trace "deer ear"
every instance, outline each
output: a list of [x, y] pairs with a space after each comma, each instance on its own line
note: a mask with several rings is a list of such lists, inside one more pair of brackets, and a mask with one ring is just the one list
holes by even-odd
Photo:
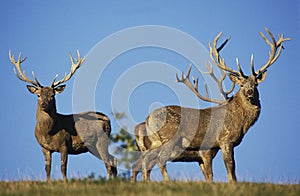
[[236, 75], [232, 74], [229, 73], [228, 75], [231, 81], [236, 84], [239, 84], [240, 80]]
[[67, 85], [61, 85], [59, 86], [54, 89], [55, 93], [55, 94], [59, 94], [59, 93], [63, 92], [66, 86]]
[[264, 81], [266, 77], [267, 71], [264, 71], [263, 73], [259, 75], [259, 78], [258, 76], [256, 80], [258, 84]]
[[34, 86], [28, 85], [26, 86], [30, 93], [34, 94], [38, 94], [37, 93], [38, 88]]

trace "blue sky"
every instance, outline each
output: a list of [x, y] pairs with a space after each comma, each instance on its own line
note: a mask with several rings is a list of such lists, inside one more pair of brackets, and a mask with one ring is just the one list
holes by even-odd
[[[300, 127], [298, 122], [299, 114], [299, 87], [298, 75], [300, 71], [298, 59], [300, 27], [300, 4], [297, 0], [281, 1], [234, 1], [230, 2], [220, 1], [118, 1], [105, 2], [101, 1], [2, 1], [0, 11], [0, 55], [1, 115], [0, 174], [0, 180], [27, 179], [45, 179], [44, 162], [41, 149], [34, 137], [35, 115], [37, 98], [28, 92], [24, 82], [19, 81], [15, 76], [7, 54], [10, 49], [15, 56], [21, 51], [27, 58], [22, 67], [29, 74], [33, 69], [42, 84], [49, 85], [55, 74], [63, 75], [70, 67], [68, 52], [76, 56], [76, 48], [86, 57], [106, 39], [125, 29], [146, 25], [154, 25], [175, 29], [188, 35], [208, 49], [208, 44], [220, 31], [224, 32], [223, 39], [231, 35], [231, 40], [223, 50], [222, 55], [229, 66], [235, 69], [235, 58], [239, 57], [241, 65], [246, 73], [250, 73], [250, 57], [253, 53], [257, 69], [265, 63], [268, 57], [269, 48], [258, 33], [268, 27], [274, 34], [283, 33], [293, 40], [284, 44], [285, 48], [278, 60], [268, 71], [267, 78], [259, 87], [262, 106], [262, 111], [258, 121], [249, 131], [240, 145], [235, 148], [235, 154], [238, 180], [254, 181], [299, 182], [300, 172], [300, 156], [299, 149]], [[148, 63], [171, 66], [176, 70], [186, 70], [191, 62], [179, 53], [167, 49], [154, 47], [142, 47], [129, 50], [116, 56], [107, 65], [96, 86], [94, 108], [109, 115], [112, 120], [113, 132], [117, 131], [119, 127], [111, 115], [112, 111], [123, 112], [113, 104], [115, 87], [119, 80], [132, 68], [142, 64], [147, 67], [152, 65]], [[136, 87], [127, 100], [130, 112], [128, 116], [135, 122], [142, 122], [152, 109], [162, 105], [181, 104], [177, 95], [166, 85], [151, 81]], [[103, 163], [89, 154], [77, 156], [69, 156], [68, 177], [85, 176], [94, 171], [97, 175], [106, 175]], [[196, 163], [172, 164], [167, 165], [171, 178], [204, 179]], [[56, 97], [58, 112], [68, 114], [73, 112], [74, 87], [76, 76], [67, 83], [66, 91]], [[162, 73], [174, 78], [174, 85], [188, 97], [194, 97], [183, 85], [175, 83], [175, 72], [156, 70], [145, 74], [149, 80]], [[214, 160], [214, 175], [216, 180], [226, 180], [226, 173], [220, 152]], [[129, 39], [113, 44], [101, 53], [99, 58], [105, 58], [109, 52], [122, 47], [124, 43], [135, 39], [134, 35]], [[60, 178], [60, 162], [58, 153], [53, 155], [53, 177]], [[160, 172], [156, 171], [152, 174], [157, 180], [161, 179]], [[199, 102], [200, 109], [208, 106], [202, 102]], [[84, 84], [88, 86], [91, 78], [86, 78]], [[194, 55], [199, 51], [189, 50]], [[200, 74], [193, 70], [193, 75]], [[77, 74], [81, 74], [80, 68]], [[188, 102], [183, 106], [189, 106]], [[122, 97], [116, 99], [121, 101]]]

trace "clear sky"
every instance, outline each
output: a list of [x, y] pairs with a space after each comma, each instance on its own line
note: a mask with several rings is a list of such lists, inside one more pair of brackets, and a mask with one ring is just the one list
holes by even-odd
[[[283, 33], [292, 40], [284, 44], [285, 49], [277, 61], [268, 71], [267, 78], [259, 87], [262, 109], [259, 119], [249, 131], [240, 145], [235, 148], [236, 168], [238, 180], [253, 181], [270, 181], [279, 183], [300, 182], [300, 164], [299, 141], [300, 136], [299, 115], [300, 85], [298, 77], [300, 70], [299, 54], [300, 16], [300, 2], [296, 0], [282, 1], [278, 0], [217, 1], [175, 1], [171, 0], [161, 1], [78, 1], [33, 1], [12, 0], [0, 2], [0, 65], [1, 105], [0, 120], [2, 125], [0, 131], [1, 136], [0, 149], [0, 180], [35, 179], [45, 179], [44, 161], [41, 149], [34, 137], [35, 116], [37, 97], [28, 92], [24, 83], [15, 77], [8, 55], [10, 49], [15, 56], [21, 51], [27, 58], [22, 67], [30, 77], [32, 69], [42, 84], [49, 85], [55, 74], [62, 76], [70, 70], [69, 51], [76, 57], [76, 49], [89, 59], [89, 54], [107, 44], [99, 55], [99, 67], [106, 60], [105, 69], [96, 81], [93, 103], [81, 105], [83, 109], [96, 109], [108, 115], [112, 120], [113, 133], [117, 132], [119, 126], [111, 115], [113, 111], [126, 112], [131, 123], [143, 122], [149, 111], [160, 106], [174, 104], [188, 106], [194, 105], [180, 100], [179, 92], [194, 99], [192, 94], [183, 85], [175, 83], [175, 74], [182, 70], [186, 71], [190, 63], [200, 67], [193, 58], [198, 52], [194, 47], [171, 33], [155, 44], [146, 42], [153, 39], [157, 41], [160, 36], [146, 32], [139, 38], [135, 33], [127, 35], [122, 39], [109, 40], [131, 28], [139, 28], [143, 25], [179, 32], [208, 48], [208, 43], [222, 30], [224, 38], [231, 35], [231, 40], [223, 50], [222, 55], [230, 67], [236, 69], [235, 58], [239, 57], [242, 67], [246, 73], [250, 73], [250, 57], [253, 53], [257, 69], [265, 63], [268, 57], [269, 48], [258, 33], [268, 27], [274, 34]], [[88, 154], [76, 156], [69, 156], [68, 177], [84, 177], [92, 172], [105, 177], [103, 162]], [[67, 84], [66, 91], [56, 97], [58, 112], [68, 114], [81, 109], [76, 104], [77, 99], [82, 102], [91, 99], [84, 94], [76, 94], [76, 85], [80, 78], [75, 76]], [[196, 163], [181, 164], [170, 163], [168, 169], [172, 179], [204, 180]], [[213, 163], [215, 180], [223, 181], [227, 179], [220, 151]], [[53, 155], [52, 177], [60, 178], [60, 162], [58, 154]], [[146, 40], [145, 47], [137, 46], [123, 49], [125, 45], [133, 43], [137, 40]], [[160, 77], [171, 77], [174, 84], [165, 83], [158, 81]], [[93, 86], [92, 76], [83, 78], [85, 86]], [[77, 73], [78, 77], [88, 65], [95, 61], [84, 63]], [[163, 179], [157, 170], [152, 174], [155, 179]], [[183, 48], [181, 52], [171, 47], [172, 43]], [[134, 81], [137, 77], [139, 82], [128, 87], [129, 81]], [[198, 107], [204, 108], [208, 106], [200, 101]], [[121, 92], [130, 92], [129, 97], [123, 96]], [[129, 107], [128, 111], [122, 107], [122, 103]], [[169, 40], [166, 46], [159, 44]], [[201, 74], [193, 69], [193, 75]], [[107, 59], [111, 54], [113, 59]], [[130, 130], [133, 124], [128, 124]]]

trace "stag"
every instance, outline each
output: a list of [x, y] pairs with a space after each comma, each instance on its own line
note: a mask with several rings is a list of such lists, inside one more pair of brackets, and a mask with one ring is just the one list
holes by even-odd
[[[218, 151], [217, 149], [212, 149], [204, 151], [204, 150], [199, 151], [197, 150], [186, 150], [180, 149], [182, 153], [176, 157], [172, 158], [172, 162], [197, 162], [207, 182], [212, 182], [212, 169], [210, 174], [204, 167], [204, 161], [211, 160], [215, 157]], [[141, 124], [136, 125], [134, 130], [134, 134], [136, 138], [136, 144], [139, 151], [144, 152], [148, 150], [152, 150], [162, 144], [160, 142], [157, 144], [151, 142], [156, 140], [150, 137], [156, 137], [156, 134], [147, 135], [145, 122], [139, 123]], [[217, 83], [219, 92], [222, 97], [226, 100], [230, 98], [229, 96], [233, 91], [235, 86], [233, 82], [230, 90], [226, 91], [223, 86], [223, 82], [226, 77], [226, 71], [221, 70], [222, 74], [220, 80], [214, 73], [212, 64], [206, 64], [207, 72], [203, 72], [200, 70], [201, 73], [210, 75], [213, 80]], [[141, 153], [137, 161], [133, 164], [132, 169], [132, 181], [135, 182], [137, 175], [142, 168], [143, 153]], [[201, 97], [202, 100], [209, 102], [220, 104], [219, 100], [213, 100], [208, 98], [208, 93], [207, 86], [205, 83], [204, 88], [205, 86], [206, 97]], [[220, 51], [224, 47], [226, 42], [228, 42], [230, 38], [227, 38], [225, 42], [216, 50]], [[187, 72], [188, 78], [192, 68], [191, 64]], [[194, 82], [198, 86], [198, 78]], [[147, 175], [149, 176], [150, 174], [148, 171]], [[161, 171], [164, 172], [164, 170]]]
[[[289, 40], [282, 35], [276, 40], [271, 32], [266, 28], [267, 32], [271, 38], [271, 42], [261, 31], [260, 34], [265, 41], [271, 48], [268, 61], [260, 69], [255, 70], [254, 63], [252, 54], [250, 63], [252, 74], [248, 76], [244, 74], [239, 63], [238, 59], [236, 60], [238, 71], [234, 70], [227, 66], [223, 58], [220, 57], [220, 52], [229, 40], [229, 38], [217, 49], [217, 43], [221, 36], [222, 32], [217, 35], [212, 44], [209, 44], [211, 59], [223, 73], [221, 79], [216, 79], [211, 67], [208, 72], [218, 83], [219, 89], [225, 100], [220, 100], [209, 98], [206, 84], [205, 87], [206, 96], [202, 96], [198, 90], [198, 78], [191, 82], [190, 77], [191, 65], [185, 77], [183, 73], [181, 79], [176, 75], [177, 81], [184, 84], [201, 100], [219, 104], [218, 106], [202, 109], [185, 108], [178, 106], [168, 106], [157, 109], [148, 115], [145, 122], [136, 127], [136, 133], [143, 134], [136, 137], [136, 141], [142, 152], [142, 158], [138, 158], [142, 166], [143, 180], [149, 181], [151, 168], [157, 163], [163, 176], [165, 181], [170, 180], [166, 168], [166, 161], [198, 161], [207, 181], [213, 181], [212, 164], [212, 160], [218, 151], [221, 150], [223, 159], [227, 172], [229, 182], [236, 182], [234, 151], [234, 147], [238, 146], [249, 129], [257, 120], [259, 116], [261, 108], [257, 86], [266, 78], [267, 69], [277, 60], [280, 55], [283, 48], [283, 42]], [[227, 92], [222, 89], [222, 84], [226, 74], [233, 83], [233, 87]], [[236, 83], [239, 87], [238, 91], [234, 96], [229, 97]], [[139, 169], [140, 163], [133, 165]], [[136, 176], [136, 171], [132, 173]]]
[[27, 88], [29, 92], [38, 96], [38, 100], [36, 116], [35, 136], [37, 141], [40, 145], [45, 159], [45, 168], [48, 182], [50, 179], [52, 152], [59, 152], [61, 156], [61, 171], [65, 182], [66, 180], [68, 154], [75, 155], [87, 152], [90, 152], [97, 157], [104, 161], [107, 171], [107, 177], [108, 179], [117, 175], [117, 163], [116, 158], [108, 153], [109, 138], [111, 131], [110, 119], [104, 114], [92, 111], [76, 114], [65, 115], [57, 113], [56, 106], [55, 95], [61, 93], [67, 87], [63, 83], [67, 82], [81, 65], [85, 59], [80, 57], [80, 53], [77, 51], [78, 57], [76, 61], [71, 54], [69, 55], [72, 64], [71, 69], [69, 74], [64, 76], [61, 80], [56, 81], [58, 75], [55, 76], [50, 86], [46, 87], [42, 86], [33, 72], [32, 73], [34, 80], [29, 79], [21, 69], [21, 65], [26, 59], [26, 57], [22, 59], [20, 53], [16, 62], [13, 55], [9, 51], [9, 57], [11, 62], [15, 67], [14, 71], [18, 79], [28, 83]]

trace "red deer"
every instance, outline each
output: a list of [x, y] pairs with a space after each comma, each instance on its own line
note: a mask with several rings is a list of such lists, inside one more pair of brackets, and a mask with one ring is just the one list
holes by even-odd
[[[204, 160], [208, 160], [203, 156], [209, 156], [210, 160], [214, 158], [218, 151], [219, 150], [213, 149], [208, 150], [210, 151], [188, 150], [184, 151], [181, 149], [182, 153], [176, 157], [172, 158], [172, 162], [198, 162], [201, 170], [205, 177], [206, 181], [211, 182], [212, 180], [212, 173], [211, 175], [205, 170], [204, 165]], [[136, 137], [136, 144], [139, 150], [143, 152], [157, 148], [157, 146], [151, 142], [156, 140], [150, 137], [156, 137], [156, 134], [147, 135], [145, 121], [135, 126], [134, 133]], [[223, 88], [223, 82], [226, 77], [226, 71], [222, 70], [221, 69], [222, 75], [220, 79], [214, 74], [212, 64], [209, 67], [207, 63], [207, 72], [201, 72], [204, 74], [209, 74], [216, 83], [217, 83], [219, 92], [224, 99], [230, 99], [229, 94], [233, 92], [235, 85], [233, 82], [230, 90], [226, 91]], [[135, 182], [137, 175], [142, 168], [142, 162], [143, 158], [142, 153], [138, 158], [138, 160], [133, 164], [132, 169], [132, 181]], [[220, 104], [218, 100], [216, 101], [203, 97], [201, 99], [206, 101]], [[228, 39], [216, 50], [221, 50], [229, 39]], [[189, 75], [192, 67], [190, 66], [188, 70], [187, 75]], [[205, 87], [206, 93], [208, 94], [206, 85]], [[147, 175], [150, 175], [149, 171]], [[156, 160], [151, 160], [154, 161]]]
[[76, 62], [70, 53], [71, 64], [72, 63], [70, 74], [66, 75], [60, 80], [56, 82], [57, 74], [54, 78], [51, 85], [47, 87], [42, 86], [37, 79], [33, 71], [32, 73], [34, 80], [29, 79], [21, 69], [21, 65], [27, 58], [21, 59], [21, 53], [19, 54], [17, 62], [11, 52], [9, 52], [10, 60], [15, 67], [14, 72], [19, 79], [32, 85], [26, 85], [29, 92], [38, 96], [38, 102], [36, 116], [35, 138], [42, 148], [45, 160], [45, 168], [48, 182], [50, 180], [50, 176], [52, 155], [53, 152], [59, 152], [61, 155], [61, 171], [65, 182], [67, 179], [66, 175], [67, 167], [68, 154], [76, 155], [81, 153], [90, 152], [97, 157], [104, 161], [107, 171], [107, 177], [108, 179], [117, 175], [117, 170], [116, 166], [117, 162], [115, 157], [111, 156], [108, 151], [109, 139], [111, 131], [110, 119], [106, 115], [99, 112], [87, 112], [76, 114], [65, 115], [57, 113], [56, 106], [55, 95], [61, 93], [67, 87], [63, 83], [69, 80], [85, 59], [80, 57], [80, 53], [77, 51], [78, 58], [77, 58]]
[[[132, 182], [136, 182], [137, 174], [141, 171], [142, 167], [143, 154], [142, 153], [148, 150], [155, 150], [156, 146], [157, 145], [152, 145], [151, 139], [149, 139], [155, 135], [153, 135], [147, 136], [145, 122], [143, 122], [135, 126], [134, 133], [136, 137], [136, 144], [138, 148], [138, 150], [142, 152], [138, 158], [138, 159], [132, 166]], [[210, 178], [204, 168], [203, 155], [208, 156], [208, 155], [212, 158], [214, 158], [218, 151], [219, 150], [212, 150], [208, 153], [205, 151], [193, 150], [189, 150], [183, 151], [183, 149], [179, 149], [182, 153], [177, 155], [178, 156], [171, 159], [172, 162], [198, 162], [200, 168], [204, 175], [206, 180], [208, 181], [212, 181], [212, 178]], [[150, 175], [150, 172], [148, 172], [147, 175]], [[152, 161], [156, 161], [154, 158]]]
[[[202, 96], [198, 90], [198, 79], [190, 81], [190, 75], [191, 67], [189, 68], [185, 77], [183, 73], [181, 79], [176, 75], [177, 81], [183, 83], [200, 99], [206, 101], [219, 104], [218, 106], [202, 109], [198, 109], [186, 108], [178, 106], [168, 106], [157, 109], [148, 115], [144, 124], [139, 124], [135, 131], [143, 134], [136, 137], [136, 141], [142, 152], [141, 158], [137, 159], [143, 163], [136, 163], [134, 169], [138, 168], [142, 165], [143, 180], [149, 181], [151, 168], [157, 163], [163, 176], [165, 181], [170, 180], [166, 168], [166, 161], [198, 161], [207, 181], [213, 181], [212, 164], [212, 160], [220, 148], [228, 175], [228, 182], [236, 182], [234, 151], [234, 147], [238, 146], [249, 129], [257, 120], [259, 116], [261, 108], [257, 86], [266, 78], [267, 69], [278, 59], [283, 48], [282, 43], [290, 39], [280, 35], [277, 41], [269, 30], [266, 28], [267, 33], [271, 36], [271, 42], [261, 31], [260, 34], [271, 49], [267, 63], [256, 71], [254, 67], [253, 55], [250, 62], [252, 74], [249, 77], [244, 74], [237, 59], [238, 71], [233, 70], [226, 65], [224, 60], [219, 53], [229, 39], [229, 38], [217, 49], [217, 43], [221, 36], [222, 32], [217, 35], [212, 45], [210, 45], [210, 55], [211, 59], [223, 73], [222, 79], [217, 80], [221, 93], [225, 98], [225, 100], [218, 100], [209, 98], [207, 89], [205, 85], [206, 96]], [[230, 98], [222, 89], [222, 80], [227, 72], [231, 81], [239, 86], [238, 92]], [[214, 73], [210, 71], [212, 78]], [[136, 176], [136, 171], [132, 173]], [[198, 150], [198, 156], [195, 154]]]

